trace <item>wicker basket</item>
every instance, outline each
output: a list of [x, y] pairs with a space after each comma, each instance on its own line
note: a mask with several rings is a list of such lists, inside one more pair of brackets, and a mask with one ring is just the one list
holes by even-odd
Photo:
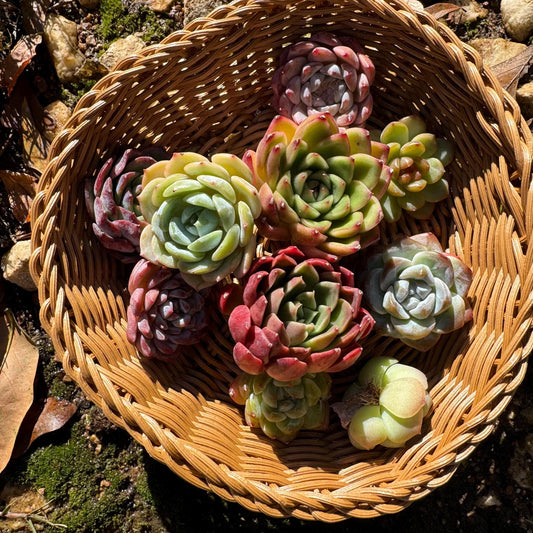
[[[127, 430], [152, 455], [190, 483], [267, 515], [331, 521], [397, 512], [444, 483], [490, 431], [523, 378], [533, 342], [531, 334], [533, 273], [533, 196], [531, 186], [532, 137], [515, 101], [505, 92], [474, 50], [462, 44], [453, 33], [425, 13], [416, 13], [401, 0], [239, 0], [191, 23], [159, 44], [126, 59], [82, 98], [66, 127], [54, 142], [32, 211], [32, 273], [39, 288], [42, 321], [67, 372], [113, 422]], [[456, 145], [456, 159], [448, 169], [452, 197], [439, 205], [432, 220], [419, 223], [407, 217], [397, 224], [382, 225], [382, 238], [389, 241], [399, 235], [431, 231], [474, 270], [474, 279], [469, 295], [475, 314], [471, 325], [445, 337], [425, 356], [395, 341], [374, 337], [365, 340], [364, 353], [394, 356], [428, 373], [434, 406], [420, 436], [401, 449], [357, 452], [333, 414], [328, 432], [304, 432], [289, 446], [270, 440], [244, 424], [242, 410], [228, 398], [227, 386], [237, 371], [231, 356], [232, 344], [224, 320], [216, 315], [211, 337], [173, 365], [141, 359], [125, 338], [128, 269], [109, 256], [92, 235], [83, 203], [83, 181], [118, 144], [138, 148], [156, 142], [172, 150], [193, 150], [206, 155], [223, 150], [240, 155], [257, 144], [272, 117], [270, 79], [281, 50], [315, 29], [354, 35], [366, 48], [377, 67], [372, 128], [414, 112], [421, 114], [433, 131]], [[335, 377], [334, 398], [354, 379], [352, 369]]]

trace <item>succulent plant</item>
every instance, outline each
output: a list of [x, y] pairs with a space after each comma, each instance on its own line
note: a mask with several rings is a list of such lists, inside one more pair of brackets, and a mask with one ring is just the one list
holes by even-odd
[[376, 322], [376, 330], [384, 335], [400, 339], [406, 344], [424, 352], [433, 347], [442, 334], [448, 333], [461, 327], [472, 318], [472, 311], [466, 296], [472, 281], [472, 271], [455, 255], [444, 252], [437, 238], [432, 233], [424, 233], [401, 239], [383, 249], [374, 249], [367, 259], [365, 278], [363, 288], [366, 301]]
[[[390, 123], [381, 132], [372, 132], [372, 137], [389, 147], [389, 152], [386, 161], [392, 170], [392, 176], [386, 193], [381, 200], [385, 220], [392, 222], [399, 220], [403, 211], [408, 212], [411, 216], [421, 219], [429, 218], [434, 210], [435, 204], [448, 196], [449, 190], [447, 181], [443, 178], [445, 168], [453, 159], [453, 147], [448, 141], [438, 138], [433, 134], [426, 132], [426, 124], [419, 116], [411, 115]], [[376, 147], [382, 146], [376, 143]]]
[[184, 281], [179, 271], [154, 264], [142, 258], [134, 267], [130, 275], [128, 286], [130, 301], [127, 311], [127, 338], [145, 356], [169, 361], [180, 355], [183, 346], [197, 343], [205, 333], [208, 325], [208, 315], [206, 309], [206, 300], [209, 290], [197, 291]]
[[256, 151], [247, 151], [243, 158], [254, 172], [254, 183], [258, 189], [263, 211], [257, 222], [259, 233], [273, 240], [290, 242], [298, 246], [309, 255], [331, 254], [336, 257], [349, 255], [379, 239], [378, 225], [383, 216], [379, 199], [385, 192], [389, 183], [391, 170], [379, 159], [372, 156], [370, 151], [379, 149], [382, 159], [386, 157], [388, 149], [386, 145], [373, 147], [368, 130], [360, 128], [350, 128], [341, 132], [330, 113], [310, 116], [299, 125], [288, 118], [278, 116], [272, 121]]
[[230, 274], [240, 278], [247, 271], [255, 254], [256, 241], [254, 220], [260, 215], [261, 208], [257, 190], [252, 184], [252, 174], [242, 160], [231, 154], [216, 154], [209, 160], [201, 155], [190, 152], [174, 154], [171, 159], [157, 163], [145, 171], [142, 192], [139, 197], [142, 214], [148, 223], [141, 235], [141, 255], [152, 262], [180, 270], [185, 281], [198, 290], [215, 284]]
[[325, 32], [313, 34], [309, 39], [298, 42], [284, 49], [280, 58], [280, 66], [275, 72], [272, 79], [274, 97], [273, 104], [278, 113], [300, 123], [311, 115], [327, 112], [333, 115], [338, 125], [342, 127], [352, 126], [363, 126], [372, 111], [373, 103], [370, 88], [375, 76], [375, 67], [358, 42], [350, 36], [338, 36]]
[[128, 149], [122, 152], [116, 157], [110, 157], [99, 170], [96, 179], [87, 178], [84, 183], [86, 207], [93, 221], [92, 227], [95, 234], [104, 247], [110, 251], [113, 256], [126, 263], [138, 262], [139, 256], [139, 241], [142, 228], [146, 225], [141, 215], [138, 203], [138, 197], [140, 193], [144, 169], [167, 156], [162, 148], [153, 146], [143, 150]]
[[237, 404], [245, 405], [245, 421], [251, 427], [260, 427], [268, 437], [287, 443], [294, 439], [300, 430], [311, 429], [323, 429], [327, 427], [329, 420], [329, 408], [328, 401], [331, 385], [331, 377], [326, 373], [312, 373], [288, 382], [277, 381], [265, 373], [257, 375], [241, 374], [232, 383], [230, 387], [230, 395]]
[[236, 363], [244, 372], [255, 375], [265, 372], [274, 379], [281, 381], [289, 381], [300, 378], [307, 373], [336, 372], [351, 366], [360, 356], [363, 348], [357, 343], [370, 333], [374, 323], [369, 313], [360, 306], [362, 292], [354, 286], [354, 277], [350, 272], [321, 258], [307, 258], [298, 248], [291, 246], [271, 256], [264, 256], [256, 259], [243, 283], [243, 304], [236, 306], [229, 316], [228, 324], [235, 343], [233, 354]]
[[428, 383], [425, 374], [414, 367], [399, 363], [396, 359], [385, 357], [374, 357], [369, 360], [359, 372], [357, 381], [347, 389], [342, 402], [332, 405], [333, 410], [339, 415], [343, 427], [347, 427], [350, 440], [354, 447], [364, 450], [370, 450], [378, 445], [394, 448], [403, 446], [409, 439], [421, 433], [422, 423], [432, 404], [431, 398], [428, 392]]

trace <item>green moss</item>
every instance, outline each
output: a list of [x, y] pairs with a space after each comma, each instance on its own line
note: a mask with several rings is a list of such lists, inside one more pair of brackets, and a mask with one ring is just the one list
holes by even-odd
[[119, 23], [124, 13], [124, 8], [121, 0], [101, 0], [100, 5], [101, 24], [100, 25], [99, 32], [102, 38], [107, 41], [113, 40], [118, 37], [117, 33], [119, 30]]
[[172, 32], [178, 30], [178, 23], [174, 20], [165, 15], [157, 14], [149, 8], [143, 5], [138, 5], [130, 11], [124, 8], [121, 0], [101, 0], [100, 7], [101, 22], [98, 32], [100, 37], [105, 41], [104, 48], [101, 53], [115, 40], [121, 37], [136, 33], [140, 33], [141, 38], [148, 43], [157, 43]]
[[66, 105], [71, 108], [74, 108], [77, 103], [82, 96], [90, 90], [91, 90], [95, 83], [96, 83], [97, 79], [86, 79], [79, 82], [64, 84], [61, 91], [60, 100]]
[[29, 458], [25, 470], [22, 474], [23, 482], [44, 489], [46, 500], [54, 500], [55, 509], [53, 520], [68, 526], [67, 531], [79, 533], [88, 532], [95, 533], [111, 531], [119, 531], [124, 519], [124, 508], [132, 498], [124, 489], [129, 485], [130, 481], [125, 469], [121, 467], [124, 463], [116, 445], [112, 443], [106, 444], [98, 455], [89, 445], [89, 441], [84, 434], [84, 424], [80, 421], [73, 426], [70, 441], [57, 445], [50, 445], [36, 450]]

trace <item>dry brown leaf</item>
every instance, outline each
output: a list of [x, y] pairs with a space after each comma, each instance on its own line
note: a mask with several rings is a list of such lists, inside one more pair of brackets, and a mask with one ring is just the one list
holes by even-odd
[[[49, 144], [44, 135], [44, 127], [42, 119], [44, 112], [35, 101], [30, 102], [24, 97], [21, 109], [21, 124], [23, 140], [23, 150], [25, 162], [41, 173], [46, 166]], [[42, 115], [38, 118], [36, 114]]]
[[33, 429], [31, 436], [30, 444], [40, 436], [57, 430], [64, 426], [71, 418], [75, 413], [77, 409], [76, 405], [66, 400], [62, 400], [52, 397], [47, 398], [43, 409]]
[[462, 8], [460, 6], [449, 3], [437, 3], [424, 8], [425, 10], [432, 15], [437, 19], [443, 18], [452, 13]]
[[516, 92], [519, 80], [526, 74], [533, 58], [533, 45], [530, 45], [522, 52], [512, 58], [492, 66], [491, 69], [501, 83], [502, 87], [508, 91], [513, 97], [516, 96]]
[[2, 363], [0, 370], [0, 472], [4, 470], [10, 459], [20, 426], [33, 401], [34, 395], [34, 381], [36, 373], [38, 360], [38, 349], [17, 328], [12, 314], [8, 310], [0, 320], [0, 339]]
[[5, 59], [0, 70], [0, 86], [6, 89], [8, 95], [10, 95], [17, 82], [18, 78], [25, 68], [31, 61], [35, 55], [37, 46], [42, 43], [42, 35], [37, 34], [23, 36], [15, 45]]
[[18, 222], [22, 224], [28, 220], [32, 202], [36, 192], [36, 178], [28, 174], [4, 170], [0, 170], [0, 181], [2, 181], [8, 194], [10, 206], [13, 214]]

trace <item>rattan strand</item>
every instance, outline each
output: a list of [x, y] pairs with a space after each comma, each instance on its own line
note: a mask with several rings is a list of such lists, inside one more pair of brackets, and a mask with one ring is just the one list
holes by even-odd
[[[486, 438], [523, 378], [532, 344], [533, 250], [529, 242], [533, 229], [533, 195], [531, 191], [532, 136], [514, 99], [505, 92], [477, 53], [426, 13], [417, 13], [401, 1], [355, 0], [326, 1], [239, 0], [189, 24], [160, 43], [126, 59], [82, 98], [65, 128], [55, 140], [32, 210], [32, 273], [38, 285], [42, 321], [68, 373], [113, 422], [127, 430], [152, 455], [190, 483], [264, 514], [334, 522], [350, 517], [368, 517], [397, 512], [447, 482], [461, 462]], [[401, 449], [357, 452], [333, 415], [327, 432], [305, 432], [289, 446], [270, 440], [244, 425], [242, 410], [228, 399], [227, 386], [237, 371], [231, 356], [231, 341], [224, 321], [215, 314], [214, 335], [171, 365], [141, 359], [125, 338], [128, 269], [109, 257], [92, 236], [82, 200], [81, 184], [117, 144], [138, 148], [157, 141], [171, 150], [194, 150], [204, 154], [227, 150], [238, 155], [257, 144], [272, 117], [270, 79], [281, 49], [316, 29], [354, 35], [366, 48], [377, 67], [372, 128], [409, 113], [420, 113], [434, 131], [456, 144], [456, 159], [449, 169], [451, 194], [428, 222], [405, 218], [396, 224], [382, 225], [382, 238], [386, 243], [400, 235], [429, 231], [473, 268], [474, 280], [469, 294], [474, 310], [472, 325], [446, 337], [424, 357], [394, 340], [372, 337], [365, 342], [364, 353], [397, 357], [428, 373], [434, 404], [420, 436]], [[346, 371], [336, 377], [332, 397], [338, 398], [354, 375]]]

